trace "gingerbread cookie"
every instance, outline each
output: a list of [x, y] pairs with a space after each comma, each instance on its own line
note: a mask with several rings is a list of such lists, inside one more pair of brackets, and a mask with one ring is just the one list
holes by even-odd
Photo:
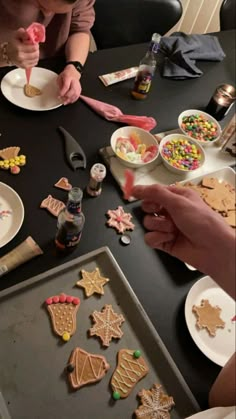
[[32, 98], [36, 96], [38, 96], [42, 94], [42, 91], [36, 87], [29, 84], [25, 84], [24, 87], [24, 94], [28, 97]]
[[72, 189], [72, 185], [71, 185], [66, 177], [61, 177], [63, 178], [60, 178], [56, 184], [54, 184], [55, 187], [68, 191], [70, 191]]
[[89, 329], [90, 336], [96, 335], [101, 339], [103, 346], [109, 347], [112, 338], [119, 339], [123, 336], [123, 332], [120, 328], [121, 324], [125, 321], [125, 319], [122, 314], [118, 314], [114, 312], [111, 305], [105, 305], [101, 312], [95, 311], [91, 315], [95, 323], [93, 327]]
[[[199, 185], [196, 185], [190, 182], [186, 182], [183, 186], [198, 192], [201, 197], [205, 202], [209, 206], [215, 211], [219, 213], [228, 224], [233, 227], [236, 227], [235, 215], [236, 207], [236, 199], [235, 190], [233, 186], [228, 183], [224, 181], [220, 181], [216, 178], [205, 176]], [[179, 184], [176, 186], [180, 186]]]
[[56, 217], [58, 216], [60, 212], [65, 206], [65, 204], [61, 201], [54, 198], [50, 195], [48, 195], [48, 197], [43, 200], [40, 205], [40, 208], [44, 208], [48, 210], [50, 213]]
[[118, 232], [119, 233], [123, 233], [127, 230], [133, 230], [135, 226], [131, 221], [132, 217], [133, 216], [129, 213], [125, 213], [123, 207], [121, 206], [117, 206], [119, 207], [115, 210], [108, 210], [107, 213], [109, 219], [106, 223], [111, 227], [115, 228]]
[[138, 394], [141, 400], [141, 404], [135, 411], [136, 418], [149, 419], [170, 419], [170, 411], [175, 404], [173, 398], [165, 394], [162, 390], [162, 385], [154, 384], [152, 388], [149, 390], [142, 389]]
[[208, 300], [203, 299], [200, 306], [193, 305], [192, 309], [193, 313], [197, 316], [197, 320], [196, 324], [199, 329], [206, 328], [208, 332], [211, 336], [215, 336], [217, 328], [224, 328], [225, 326], [225, 322], [220, 318], [221, 308], [218, 306], [212, 306], [209, 302]]
[[232, 211], [229, 211], [226, 217], [224, 217], [224, 220], [232, 227], [236, 227], [236, 210]]
[[109, 282], [109, 279], [102, 276], [101, 276], [99, 268], [96, 268], [94, 271], [90, 272], [83, 270], [81, 270], [82, 275], [82, 279], [75, 284], [79, 287], [80, 287], [84, 288], [86, 296], [89, 297], [95, 293], [102, 295], [104, 295], [104, 290], [103, 288], [106, 283]]
[[73, 389], [77, 389], [88, 384], [98, 382], [104, 377], [110, 366], [107, 362], [105, 357], [100, 355], [91, 354], [82, 349], [78, 347], [79, 348], [74, 349], [71, 354], [67, 368], [68, 375], [69, 381]]
[[79, 297], [78, 298], [64, 294], [60, 294], [59, 296], [50, 297], [45, 301], [47, 309], [50, 315], [54, 332], [61, 337], [64, 341], [68, 341], [73, 334], [75, 333], [76, 329], [76, 316], [80, 303]]
[[136, 384], [148, 373], [149, 369], [144, 359], [141, 354], [141, 351], [137, 350], [121, 349], [118, 354], [117, 366], [112, 376], [111, 381], [111, 385], [113, 392], [113, 398], [116, 400], [128, 397], [130, 393], [133, 389]]

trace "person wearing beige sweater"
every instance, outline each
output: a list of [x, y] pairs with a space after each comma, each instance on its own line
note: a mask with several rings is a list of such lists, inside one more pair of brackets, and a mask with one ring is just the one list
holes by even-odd
[[[93, 5], [95, 0], [0, 0], [0, 67], [11, 66], [15, 66], [23, 68], [33, 67], [38, 64], [39, 59], [59, 55], [65, 54], [66, 64], [64, 69], [58, 78], [58, 83], [61, 97], [64, 104], [73, 103], [79, 98], [81, 91], [80, 77], [88, 54], [90, 42], [90, 30], [94, 22], [95, 16]], [[43, 24], [46, 30], [46, 41], [42, 44], [29, 45], [27, 34], [25, 30], [32, 22], [37, 22]]]

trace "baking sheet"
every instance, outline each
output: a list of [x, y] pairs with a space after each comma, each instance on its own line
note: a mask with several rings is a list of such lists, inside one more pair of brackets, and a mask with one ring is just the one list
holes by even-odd
[[[171, 415], [172, 419], [183, 418], [199, 410], [198, 405], [165, 347], [107, 246], [103, 247], [15, 286], [0, 293], [0, 389], [3, 393], [9, 412], [13, 419], [63, 419], [68, 418], [93, 419], [126, 419], [131, 418], [138, 405], [137, 393], [143, 388], [149, 389], [153, 383], [161, 383], [169, 395], [173, 396], [176, 405]], [[140, 349], [150, 368], [149, 373], [136, 386], [128, 398], [117, 401], [112, 400], [109, 383], [116, 365], [116, 353], [122, 348]], [[89, 386], [85, 386], [76, 391], [71, 390], [64, 370], [72, 350], [78, 345], [90, 353], [104, 355], [111, 366], [110, 370], [100, 382]], [[77, 329], [75, 335], [65, 344], [60, 338], [52, 333], [50, 319], [44, 304], [45, 298], [63, 292], [81, 298], [81, 303], [77, 316]], [[95, 310], [101, 310], [105, 304], [112, 304], [115, 312], [123, 314], [126, 320], [121, 327], [124, 333], [123, 337], [117, 341], [113, 340], [107, 349], [102, 348], [98, 337], [88, 337], [87, 331], [92, 325], [90, 314]], [[81, 269], [91, 271], [98, 267], [103, 275], [110, 278], [110, 282], [104, 287], [104, 296], [85, 298], [83, 289], [74, 286], [80, 277], [79, 273]]]

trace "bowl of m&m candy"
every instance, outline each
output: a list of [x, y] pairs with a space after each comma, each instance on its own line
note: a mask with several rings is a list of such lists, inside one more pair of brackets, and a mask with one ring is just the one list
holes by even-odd
[[205, 153], [202, 147], [195, 141], [184, 135], [175, 133], [168, 135], [161, 140], [160, 147], [160, 155], [162, 159], [163, 163], [168, 170], [177, 174], [184, 175], [190, 172], [195, 171], [202, 167], [205, 161]]
[[147, 165], [154, 162], [159, 156], [159, 146], [157, 141], [154, 136], [147, 131], [143, 129], [136, 127], [129, 126], [125, 126], [118, 129], [113, 133], [110, 140], [110, 144], [113, 151], [120, 162], [124, 165], [131, 168], [139, 168]]
[[179, 115], [178, 119], [178, 123], [181, 130], [184, 134], [193, 139], [203, 146], [208, 146], [216, 143], [220, 136], [222, 132], [221, 128], [218, 122], [210, 115], [200, 110], [191, 109], [183, 112]]

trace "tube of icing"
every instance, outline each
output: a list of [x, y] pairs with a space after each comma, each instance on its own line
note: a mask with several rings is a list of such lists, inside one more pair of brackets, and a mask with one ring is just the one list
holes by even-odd
[[99, 78], [103, 83], [106, 86], [108, 86], [124, 80], [136, 77], [136, 75], [138, 71], [138, 67], [132, 67], [130, 68], [103, 75], [99, 76]]
[[2, 257], [0, 259], [0, 277], [14, 269], [20, 265], [28, 261], [38, 255], [43, 254], [43, 252], [39, 246], [37, 244], [32, 238], [30, 235], [26, 240], [25, 240], [19, 245], [11, 251]]

